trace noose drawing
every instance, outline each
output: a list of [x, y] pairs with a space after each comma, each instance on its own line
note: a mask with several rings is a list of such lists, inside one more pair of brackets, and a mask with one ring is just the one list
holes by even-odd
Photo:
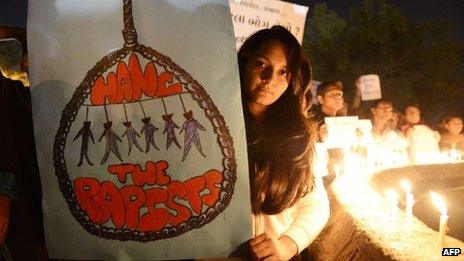
[[162, 117], [162, 118], [165, 122], [165, 127], [163, 133], [164, 135], [166, 132], [167, 136], [166, 149], [170, 149], [169, 148], [174, 141], [174, 143], [180, 150], [181, 148], [177, 139], [175, 131], [176, 127], [177, 129], [181, 128], [172, 120], [173, 113], [169, 114], [168, 115], [165, 103], [163, 98], [161, 98], [165, 113]]
[[124, 112], [126, 121], [122, 123], [126, 127], [126, 129], [122, 135], [122, 137], [127, 136], [128, 146], [128, 156], [130, 155], [133, 144], [134, 144], [141, 153], [143, 151], [137, 141], [137, 137], [140, 137], [140, 135], [131, 125], [131, 121], [128, 120], [125, 104], [123, 103]]
[[149, 151], [151, 144], [156, 150], [160, 150], [157, 146], [154, 140], [154, 133], [159, 129], [154, 125], [150, 122], [150, 117], [147, 117], [144, 110], [142, 103], [139, 100], [140, 107], [141, 107], [144, 118], [140, 120], [144, 123], [144, 124], [140, 132], [141, 134], [145, 133], [145, 137], [146, 145], [145, 154]]
[[[74, 217], [88, 233], [105, 239], [125, 241], [130, 240], [141, 242], [153, 241], [176, 237], [194, 229], [198, 229], [212, 221], [227, 208], [234, 194], [237, 175], [237, 164], [233, 141], [226, 123], [214, 103], [201, 85], [179, 66], [168, 57], [153, 49], [142, 44], [138, 43], [132, 15], [132, 0], [122, 0], [124, 28], [122, 32], [125, 45], [103, 57], [89, 70], [62, 112], [60, 123], [55, 138], [53, 149], [53, 162], [60, 190]], [[74, 169], [67, 167], [65, 158], [68, 135], [80, 108], [88, 97], [92, 98], [92, 91], [100, 77], [109, 70], [126, 59], [138, 56], [148, 59], [149, 63], [163, 69], [179, 82], [204, 111], [206, 117], [211, 123], [221, 154], [217, 155], [221, 163], [222, 180], [218, 186], [220, 190], [218, 201], [197, 215], [193, 215], [187, 220], [176, 226], [170, 226], [158, 231], [141, 231], [137, 229], [118, 228], [109, 224], [103, 224], [92, 218], [78, 200], [73, 182], [76, 174], [70, 172]], [[103, 125], [105, 129], [99, 140], [105, 136], [106, 144], [105, 154], [100, 164], [106, 163], [111, 151], [122, 162], [118, 148], [118, 141], [123, 142], [112, 130], [112, 122], [108, 119], [107, 105], [123, 103], [118, 97], [112, 96], [109, 100], [91, 102], [90, 106], [105, 106], [106, 121]], [[163, 119], [166, 123], [165, 132], [168, 136], [167, 147], [174, 143], [180, 148], [175, 131], [177, 125], [173, 120], [173, 115], [167, 113], [165, 104]], [[187, 120], [183, 128], [186, 137], [195, 137], [194, 132], [198, 133], [198, 129], [203, 130], [198, 125], [193, 128], [189, 127], [193, 118], [193, 113], [189, 113], [184, 110], [184, 116]], [[151, 130], [145, 129], [145, 135], [148, 135], [148, 144], [153, 145], [149, 137], [156, 131], [156, 127]], [[168, 96], [172, 94], [168, 92], [162, 95], [147, 95], [151, 99], [155, 99]], [[143, 123], [149, 123], [151, 119], [144, 114]], [[196, 145], [195, 140], [199, 143], [199, 139], [186, 138]], [[128, 102], [134, 102], [138, 99], [124, 99]], [[197, 148], [203, 154], [199, 146]]]
[[74, 142], [77, 138], [82, 137], [81, 148], [80, 153], [80, 157], [79, 161], [77, 165], [79, 167], [82, 165], [84, 157], [86, 159], [87, 163], [91, 166], [93, 166], [93, 164], [90, 160], [88, 156], [88, 152], [89, 140], [91, 140], [94, 144], [94, 140], [92, 132], [90, 128], [91, 124], [91, 123], [88, 119], [88, 115], [89, 109], [90, 108], [86, 107], [86, 118], [81, 129], [78, 132], [73, 140]]
[[185, 136], [184, 137], [184, 145], [182, 161], [185, 160], [190, 150], [193, 143], [202, 156], [206, 157], [202, 150], [201, 144], [198, 132], [198, 128], [203, 131], [207, 131], [197, 120], [193, 118], [193, 113], [190, 109], [187, 113], [181, 94], [179, 96], [182, 106], [184, 112], [183, 116], [184, 116], [186, 120], [183, 124], [181, 129], [180, 134], [184, 131]]
[[104, 128], [104, 132], [102, 134], [99, 139], [99, 143], [101, 141], [104, 136], [106, 141], [105, 153], [100, 163], [102, 165], [105, 163], [109, 156], [110, 152], [113, 152], [116, 156], [121, 162], [123, 161], [120, 155], [118, 145], [118, 139], [120, 143], [122, 141], [118, 135], [111, 129], [112, 127], [112, 121], [109, 121], [106, 105], [106, 103], [104, 106], [105, 114], [107, 122], [103, 124]]

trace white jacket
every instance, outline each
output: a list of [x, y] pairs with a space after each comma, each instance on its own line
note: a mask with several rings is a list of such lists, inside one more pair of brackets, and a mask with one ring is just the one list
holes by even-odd
[[287, 236], [295, 242], [298, 248], [298, 254], [310, 245], [322, 230], [326, 223], [329, 217], [329, 202], [321, 177], [315, 177], [315, 186], [313, 190], [302, 198], [293, 206], [275, 215], [258, 214], [253, 216], [252, 220], [253, 224], [253, 238], [263, 233], [267, 233], [270, 237], [279, 238], [282, 236]]

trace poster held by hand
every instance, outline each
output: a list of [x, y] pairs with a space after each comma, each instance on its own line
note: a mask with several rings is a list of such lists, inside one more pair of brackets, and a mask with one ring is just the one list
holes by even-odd
[[[55, 259], [86, 260], [156, 260], [225, 257], [252, 236], [249, 199], [248, 169], [242, 110], [230, 110], [230, 103], [241, 107], [239, 74], [237, 68], [235, 46], [227, 1], [189, 1], [181, 4], [177, 1], [124, 0], [120, 1], [64, 0], [59, 2], [29, 2], [28, 25], [32, 105], [37, 156], [40, 170], [43, 195], [45, 234], [49, 257]], [[177, 35], [182, 35], [182, 41], [177, 40]]]
[[374, 74], [369, 74], [371, 75], [364, 75], [359, 78], [360, 82], [361, 93], [361, 97], [362, 101], [376, 100], [382, 98], [381, 91], [380, 79], [378, 75]]
[[356, 131], [358, 127], [358, 116], [339, 116], [337, 117], [325, 117], [325, 122], [328, 128], [328, 136], [325, 142], [328, 148], [337, 148], [350, 147], [356, 143]]
[[312, 103], [313, 105], [317, 105], [318, 104], [317, 97], [317, 90], [318, 86], [322, 83], [320, 81], [312, 80], [310, 84], [310, 89], [312, 97]]

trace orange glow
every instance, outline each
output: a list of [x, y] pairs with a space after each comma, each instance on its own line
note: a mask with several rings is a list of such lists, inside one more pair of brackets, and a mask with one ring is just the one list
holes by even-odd
[[432, 199], [432, 200], [436, 206], [437, 206], [441, 213], [441, 215], [447, 215], [447, 207], [446, 203], [443, 198], [436, 193], [432, 191], [430, 191], [430, 195]]

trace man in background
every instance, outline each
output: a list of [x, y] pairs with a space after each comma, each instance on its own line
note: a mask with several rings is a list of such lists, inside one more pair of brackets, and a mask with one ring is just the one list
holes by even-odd
[[408, 148], [408, 143], [404, 137], [389, 126], [389, 120], [391, 119], [393, 111], [393, 103], [387, 99], [381, 99], [374, 101], [374, 102], [371, 108], [371, 115], [372, 129], [373, 145], [368, 149], [372, 150], [370, 154], [374, 156], [374, 161], [377, 165], [381, 165], [385, 167], [391, 167], [408, 164], [409, 160], [407, 148]]
[[312, 106], [310, 110], [310, 114], [312, 114], [313, 119], [317, 122], [320, 142], [326, 138], [327, 134], [327, 127], [324, 118], [336, 116], [337, 112], [343, 108], [344, 101], [343, 96], [343, 86], [341, 82], [337, 81], [328, 81], [320, 84], [317, 88], [316, 97], [319, 105]]

